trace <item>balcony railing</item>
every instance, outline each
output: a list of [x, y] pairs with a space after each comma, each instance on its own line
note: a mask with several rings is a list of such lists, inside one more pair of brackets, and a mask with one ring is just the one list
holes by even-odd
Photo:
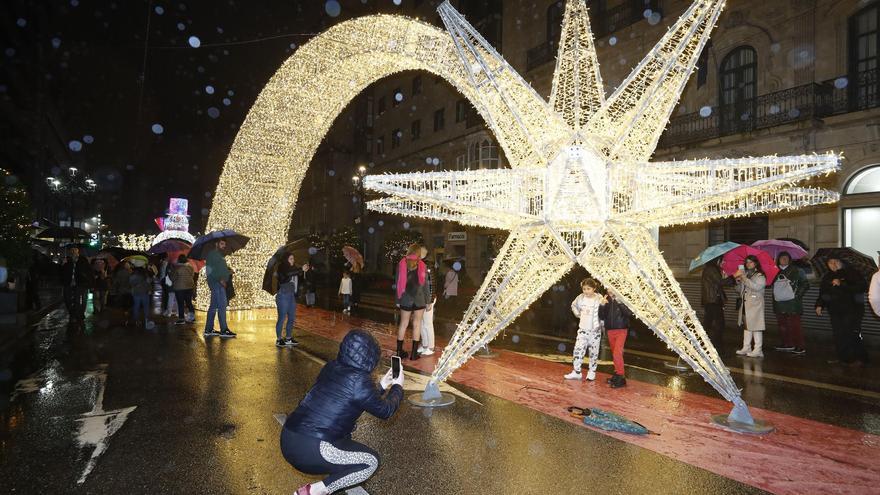
[[[634, 24], [645, 18], [644, 14], [647, 9], [656, 12], [660, 11], [661, 0], [629, 0], [617, 6], [603, 10], [594, 7], [590, 8], [590, 20], [591, 28], [596, 39], [604, 37], [618, 30]], [[548, 40], [527, 51], [527, 58], [526, 69], [530, 71], [553, 60], [556, 56], [558, 40]]]
[[660, 141], [660, 147], [672, 147], [757, 130], [855, 111], [880, 107], [880, 69], [860, 73], [852, 78], [841, 77], [818, 83], [812, 83], [767, 94], [746, 102], [704, 108], [696, 112], [672, 118]]

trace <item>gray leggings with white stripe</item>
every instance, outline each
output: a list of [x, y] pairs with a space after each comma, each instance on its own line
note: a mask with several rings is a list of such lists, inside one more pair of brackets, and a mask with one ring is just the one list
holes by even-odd
[[330, 493], [361, 484], [374, 474], [379, 465], [379, 455], [375, 451], [364, 445], [347, 438], [329, 442], [282, 428], [280, 441], [283, 457], [297, 470], [309, 474], [330, 474], [323, 481]]

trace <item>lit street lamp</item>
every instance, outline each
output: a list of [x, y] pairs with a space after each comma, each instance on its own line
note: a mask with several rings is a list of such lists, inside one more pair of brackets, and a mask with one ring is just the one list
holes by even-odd
[[[75, 199], [80, 196], [87, 198], [97, 190], [97, 183], [91, 178], [82, 174], [77, 167], [71, 166], [67, 168], [67, 173], [56, 176], [50, 176], [46, 178], [46, 183], [50, 191], [60, 196], [66, 196], [69, 209], [68, 214], [68, 218], [72, 227], [74, 222]], [[100, 221], [95, 223], [100, 226]], [[92, 219], [97, 221], [97, 217]]]

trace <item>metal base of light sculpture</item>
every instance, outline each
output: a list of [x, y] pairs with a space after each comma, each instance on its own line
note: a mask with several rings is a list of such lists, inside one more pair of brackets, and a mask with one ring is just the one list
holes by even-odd
[[689, 372], [691, 369], [687, 364], [683, 363], [680, 357], [674, 362], [667, 361], [663, 363], [666, 368], [672, 369], [681, 373]]
[[725, 414], [713, 415], [710, 421], [715, 425], [730, 431], [743, 434], [762, 435], [768, 434], [774, 431], [775, 427], [768, 422], [761, 420], [756, 420], [752, 417], [746, 404], [740, 399], [734, 401], [734, 406], [730, 413], [726, 415]]
[[424, 392], [413, 394], [407, 397], [408, 402], [418, 407], [433, 408], [445, 407], [453, 404], [456, 400], [454, 395], [440, 391], [438, 382], [430, 381], [426, 387]]
[[474, 356], [479, 358], [486, 359], [490, 359], [497, 358], [499, 354], [490, 350], [488, 344], [482, 347], [480, 351], [474, 354]]

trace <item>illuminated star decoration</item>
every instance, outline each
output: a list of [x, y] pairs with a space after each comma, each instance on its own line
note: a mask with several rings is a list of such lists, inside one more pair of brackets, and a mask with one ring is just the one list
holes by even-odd
[[[512, 169], [377, 175], [365, 178], [365, 187], [389, 195], [368, 204], [375, 211], [507, 230], [511, 233], [434, 370], [431, 383], [440, 384], [578, 263], [630, 308], [661, 339], [733, 405], [730, 419], [751, 424], [752, 418], [733, 379], [714, 348], [658, 248], [651, 232], [660, 227], [760, 213], [776, 212], [837, 201], [838, 193], [793, 185], [814, 176], [833, 173], [840, 167], [838, 154], [665, 162], [648, 161], [723, 8], [724, 0], [696, 0], [613, 93], [606, 99], [584, 0], [567, 1], [550, 101], [544, 101], [455, 9], [445, 2], [439, 10], [462, 64], [478, 94], [474, 102], [504, 149]], [[499, 103], [508, 113], [498, 116]]]

